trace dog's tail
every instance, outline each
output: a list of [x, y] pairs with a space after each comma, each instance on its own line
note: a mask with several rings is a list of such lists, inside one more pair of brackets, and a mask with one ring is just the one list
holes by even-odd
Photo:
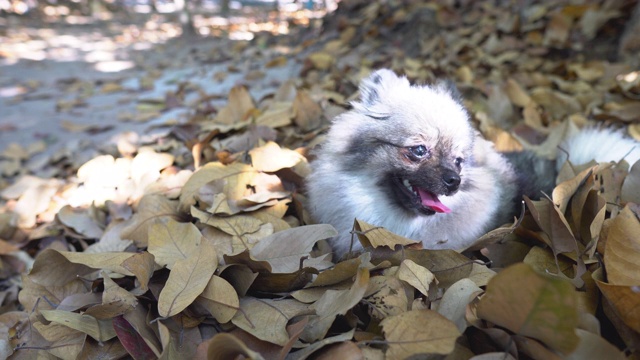
[[579, 131], [574, 135], [566, 139], [560, 146], [562, 150], [558, 153], [557, 164], [558, 169], [564, 164], [567, 159], [574, 165], [580, 165], [585, 164], [593, 160], [597, 162], [616, 162], [624, 160], [632, 166], [636, 162], [640, 159], [640, 142], [626, 136], [622, 131], [609, 128], [590, 127]]

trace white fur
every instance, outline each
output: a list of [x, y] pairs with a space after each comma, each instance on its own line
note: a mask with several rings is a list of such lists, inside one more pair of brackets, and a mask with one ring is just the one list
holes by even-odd
[[[485, 140], [471, 127], [465, 109], [442, 88], [411, 86], [405, 78], [399, 78], [389, 71], [379, 71], [383, 81], [377, 86], [367, 79], [361, 91], [365, 100], [353, 104], [355, 109], [336, 118], [318, 158], [313, 164], [313, 173], [308, 179], [310, 210], [316, 221], [331, 224], [338, 230], [339, 236], [331, 240], [335, 253], [342, 255], [350, 249], [352, 236], [350, 231], [356, 218], [377, 226], [381, 226], [402, 236], [423, 242], [426, 249], [463, 249], [469, 246], [492, 226], [501, 205], [500, 199], [513, 192], [514, 171], [503, 156], [494, 151], [492, 144]], [[465, 188], [465, 182], [473, 181], [473, 191], [468, 192], [461, 190], [451, 196], [440, 196], [440, 201], [451, 209], [451, 213], [439, 213], [429, 216], [413, 214], [398, 208], [383, 189], [377, 185], [376, 169], [365, 169], [361, 171], [343, 171], [340, 167], [353, 140], [354, 134], [377, 125], [381, 137], [390, 136], [399, 124], [406, 127], [410, 136], [402, 140], [404, 146], [411, 146], [420, 141], [429, 143], [444, 139], [452, 143], [453, 156], [467, 155], [469, 161], [462, 169], [460, 176], [462, 180], [461, 189]], [[369, 113], [377, 114], [393, 114], [394, 120], [374, 120], [364, 115]], [[366, 103], [367, 92], [376, 90], [380, 98], [370, 103]], [[356, 238], [353, 245], [354, 250], [362, 249]], [[503, 181], [504, 186], [495, 186]]]
[[640, 144], [636, 141], [625, 136], [622, 131], [606, 128], [591, 127], [582, 130], [565, 140], [561, 146], [566, 152], [559, 152], [557, 163], [559, 168], [566, 161], [568, 152], [571, 164], [578, 165], [586, 164], [592, 160], [598, 162], [617, 162], [623, 159], [632, 165], [640, 159]]

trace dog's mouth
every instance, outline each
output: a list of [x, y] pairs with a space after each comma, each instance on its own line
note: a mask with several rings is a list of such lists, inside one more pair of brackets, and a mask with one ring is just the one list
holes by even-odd
[[412, 184], [408, 179], [400, 179], [396, 178], [396, 182], [402, 193], [409, 199], [411, 207], [416, 209], [425, 214], [430, 215], [437, 213], [449, 213], [452, 211], [440, 201], [437, 195], [425, 189]]

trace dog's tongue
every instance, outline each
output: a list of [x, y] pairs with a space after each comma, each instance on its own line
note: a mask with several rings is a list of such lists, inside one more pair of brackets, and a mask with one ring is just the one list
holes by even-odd
[[420, 196], [421, 200], [423, 206], [428, 207], [439, 213], [448, 213], [452, 211], [438, 200], [436, 195], [419, 188], [416, 188]]

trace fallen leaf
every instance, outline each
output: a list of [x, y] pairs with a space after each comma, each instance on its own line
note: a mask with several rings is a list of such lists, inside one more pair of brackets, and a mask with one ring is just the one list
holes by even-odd
[[116, 336], [111, 320], [99, 320], [91, 316], [72, 312], [57, 310], [41, 310], [40, 312], [46, 320], [58, 324], [63, 325], [84, 333], [99, 341], [106, 341]]
[[152, 254], [156, 263], [161, 266], [165, 266], [171, 270], [177, 261], [186, 259], [195, 255], [200, 249], [202, 235], [196, 226], [191, 223], [180, 223], [174, 220], [170, 219], [165, 223], [156, 223], [152, 224], [149, 230], [149, 235], [148, 252]]
[[478, 316], [495, 324], [506, 328], [518, 334], [538, 339], [550, 347], [566, 354], [570, 354], [580, 343], [575, 331], [578, 325], [577, 300], [573, 286], [565, 280], [544, 276], [537, 273], [528, 264], [517, 264], [509, 267], [500, 272], [489, 282], [485, 295], [481, 298], [477, 308]]
[[269, 236], [260, 240], [250, 251], [251, 256], [255, 259], [269, 262], [274, 273], [281, 273], [294, 272], [300, 268], [300, 262], [303, 257], [308, 256], [314, 245], [317, 241], [329, 238], [337, 235], [336, 231], [331, 225], [325, 224], [317, 224], [298, 227], [282, 231]]
[[397, 275], [399, 279], [404, 281], [426, 296], [428, 296], [430, 285], [436, 281], [435, 276], [427, 269], [417, 264], [411, 260], [407, 259], [400, 264]]
[[[397, 359], [430, 354], [436, 354], [445, 355], [451, 353], [454, 349], [456, 340], [461, 334], [454, 324], [443, 316], [432, 310], [411, 310], [395, 316], [389, 317], [384, 320], [380, 324], [384, 333], [388, 348], [385, 354], [387, 358], [392, 358]], [[426, 329], [423, 324], [431, 324]]]
[[376, 248], [382, 246], [386, 246], [392, 249], [394, 249], [396, 245], [404, 246], [419, 243], [416, 241], [408, 239], [395, 234], [381, 227], [377, 227], [356, 219], [355, 222], [354, 227], [357, 233], [358, 238], [364, 247], [371, 247]]
[[627, 206], [613, 219], [605, 246], [604, 260], [607, 265], [606, 269], [608, 282], [614, 285], [636, 286], [640, 284], [640, 238], [637, 237], [640, 232], [640, 222], [635, 214]]
[[239, 299], [235, 289], [229, 282], [219, 276], [213, 275], [205, 288], [198, 298], [197, 302], [204, 306], [218, 322], [222, 324], [230, 321], [235, 315], [239, 308]]
[[213, 247], [207, 243], [203, 242], [197, 247], [200, 248], [190, 256], [176, 261], [162, 290], [158, 299], [158, 312], [161, 317], [169, 317], [178, 314], [193, 302], [205, 289], [217, 267], [217, 256]]

